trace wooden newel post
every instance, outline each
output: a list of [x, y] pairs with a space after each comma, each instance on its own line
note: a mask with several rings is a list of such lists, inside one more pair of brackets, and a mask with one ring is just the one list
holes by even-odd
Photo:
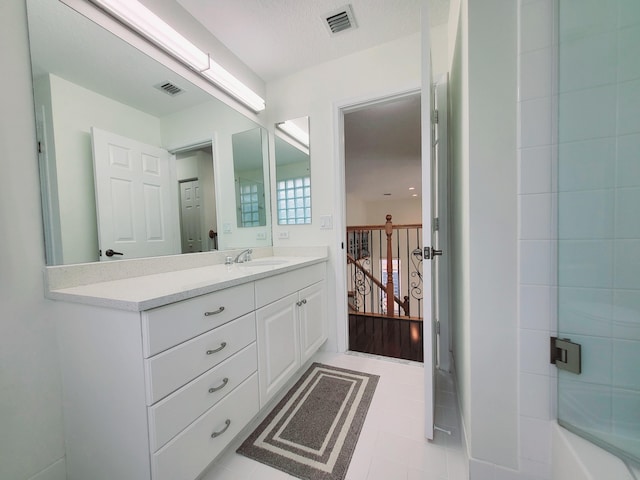
[[387, 239], [387, 252], [386, 256], [387, 262], [387, 272], [386, 295], [386, 302], [387, 306], [386, 310], [387, 316], [394, 316], [394, 295], [393, 272], [392, 243], [392, 237], [393, 229], [391, 219], [392, 221], [392, 215], [388, 214], [386, 216], [385, 231]]

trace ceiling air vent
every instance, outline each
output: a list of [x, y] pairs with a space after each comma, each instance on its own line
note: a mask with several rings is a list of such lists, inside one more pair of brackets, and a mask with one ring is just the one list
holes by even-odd
[[172, 83], [173, 82], [165, 81], [153, 86], [160, 90], [173, 97], [178, 95], [184, 92], [184, 90], [178, 86]]
[[351, 5], [347, 5], [324, 16], [327, 27], [332, 35], [352, 29], [357, 28]]

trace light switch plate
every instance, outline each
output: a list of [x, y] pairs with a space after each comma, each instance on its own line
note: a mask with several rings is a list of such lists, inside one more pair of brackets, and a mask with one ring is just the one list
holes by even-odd
[[329, 229], [333, 229], [333, 220], [332, 215], [323, 215], [319, 217], [320, 219], [320, 228], [325, 230]]
[[224, 223], [223, 226], [223, 233], [227, 234], [231, 233], [231, 230], [232, 228], [230, 223]]
[[278, 236], [279, 239], [289, 239], [289, 231], [279, 231]]
[[264, 232], [258, 232], [256, 235], [256, 240], [266, 240], [266, 233]]

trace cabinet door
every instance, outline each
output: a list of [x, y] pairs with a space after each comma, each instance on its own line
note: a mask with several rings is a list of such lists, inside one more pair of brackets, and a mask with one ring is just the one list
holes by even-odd
[[299, 292], [299, 313], [301, 361], [302, 364], [308, 360], [319, 348], [323, 344], [327, 337], [327, 330], [325, 310], [326, 308], [326, 283], [323, 281], [310, 286], [304, 289]]
[[261, 408], [283, 387], [299, 367], [300, 363], [300, 354], [298, 338], [297, 306], [296, 304], [298, 297], [297, 293], [283, 298], [256, 311], [257, 332], [260, 398], [260, 404]]

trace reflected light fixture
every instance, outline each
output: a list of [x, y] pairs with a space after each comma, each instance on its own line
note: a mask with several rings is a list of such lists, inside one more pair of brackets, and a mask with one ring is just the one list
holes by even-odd
[[185, 64], [242, 102], [256, 112], [260, 111], [265, 109], [265, 101], [258, 95], [218, 64], [211, 59], [209, 54], [202, 51], [146, 7], [136, 0], [90, 0], [95, 4]]
[[277, 124], [277, 127], [295, 140], [303, 145], [308, 148], [309, 146], [309, 134], [290, 120], [288, 120]]

